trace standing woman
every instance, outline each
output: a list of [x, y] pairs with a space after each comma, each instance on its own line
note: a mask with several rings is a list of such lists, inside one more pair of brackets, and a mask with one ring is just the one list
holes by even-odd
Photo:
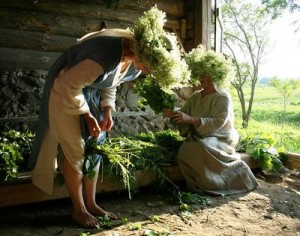
[[[170, 38], [165, 38], [166, 33], [162, 27], [161, 21], [164, 17], [163, 13], [154, 7], [138, 21], [139, 31], [135, 29], [133, 33], [128, 30], [115, 29], [105, 30], [89, 34], [80, 39], [78, 43], [62, 54], [52, 66], [47, 76], [39, 116], [39, 121], [29, 165], [33, 170], [32, 180], [35, 185], [47, 193], [52, 195], [53, 189], [57, 156], [59, 161], [59, 166], [64, 178], [65, 183], [73, 204], [72, 218], [83, 227], [94, 227], [101, 224], [96, 217], [106, 215], [111, 219], [116, 219], [115, 215], [102, 209], [95, 201], [96, 187], [99, 169], [100, 157], [95, 155], [95, 176], [90, 180], [83, 171], [85, 160], [85, 144], [89, 137], [98, 137], [100, 143], [105, 140], [105, 132], [110, 130], [113, 125], [112, 112], [115, 108], [115, 103], [117, 86], [124, 82], [136, 79], [142, 71], [146, 72], [150, 69], [154, 71], [154, 78], [160, 79], [155, 74], [155, 61], [160, 60], [167, 62], [170, 56], [169, 49], [165, 47], [165, 42]], [[145, 36], [155, 30], [150, 38]], [[151, 55], [151, 62], [146, 59]], [[164, 55], [153, 53], [158, 51]], [[152, 24], [146, 23], [151, 20]]]
[[[59, 58], [50, 70], [45, 87], [44, 96], [40, 114], [40, 121], [36, 141], [33, 147], [32, 154], [38, 160], [31, 159], [31, 166], [35, 165], [32, 178], [33, 183], [47, 193], [52, 195], [54, 180], [55, 160], [58, 152], [62, 159], [61, 169], [66, 185], [74, 206], [72, 216], [74, 220], [84, 227], [93, 227], [100, 222], [93, 215], [99, 216], [107, 214], [109, 218], [116, 219], [115, 215], [100, 208], [95, 201], [95, 193], [100, 161], [95, 168], [96, 174], [93, 179], [83, 176], [82, 171], [84, 159], [85, 142], [88, 136], [99, 136], [102, 131], [108, 131], [113, 127], [112, 112], [115, 108], [116, 87], [125, 80], [132, 80], [138, 77], [142, 70], [148, 70], [144, 66], [137, 63], [137, 59], [132, 49], [132, 36], [127, 32], [120, 30], [106, 30], [86, 37], [76, 45], [72, 47]], [[100, 122], [100, 113], [104, 115]], [[107, 36], [115, 34], [115, 36]]]

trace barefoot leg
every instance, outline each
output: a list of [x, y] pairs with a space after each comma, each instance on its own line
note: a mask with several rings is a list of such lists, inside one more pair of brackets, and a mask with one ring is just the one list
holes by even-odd
[[83, 197], [82, 186], [82, 175], [73, 169], [73, 168], [65, 157], [63, 157], [63, 170], [64, 180], [66, 185], [73, 204], [73, 208], [72, 218], [83, 227], [87, 227], [91, 228], [96, 227], [96, 226], [102, 224], [96, 218], [87, 211], [84, 201]]
[[102, 216], [106, 215], [111, 219], [117, 219], [117, 218], [113, 213], [109, 212], [106, 211], [99, 206], [97, 205], [95, 197], [96, 195], [96, 187], [98, 179], [99, 169], [100, 161], [99, 163], [95, 169], [96, 173], [92, 180], [90, 179], [86, 176], [83, 177], [83, 190], [85, 202], [87, 209], [88, 212], [96, 216]]

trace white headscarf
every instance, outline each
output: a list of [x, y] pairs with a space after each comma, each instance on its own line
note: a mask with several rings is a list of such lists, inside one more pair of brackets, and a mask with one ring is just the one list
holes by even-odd
[[79, 39], [77, 40], [77, 44], [80, 44], [86, 41], [87, 40], [97, 37], [103, 36], [120, 37], [132, 40], [134, 39], [134, 35], [133, 34], [130, 30], [126, 29], [121, 29], [113, 28], [111, 29], [104, 29], [100, 31], [92, 32], [85, 35]]

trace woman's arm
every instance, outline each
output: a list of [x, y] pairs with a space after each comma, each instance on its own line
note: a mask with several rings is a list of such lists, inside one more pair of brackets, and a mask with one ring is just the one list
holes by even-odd
[[112, 108], [109, 106], [107, 106], [103, 108], [104, 115], [103, 116], [103, 120], [100, 121], [100, 126], [101, 130], [106, 131], [112, 130], [111, 129], [113, 125], [112, 113], [111, 112]]
[[66, 113], [76, 115], [83, 114], [89, 112], [89, 108], [82, 91], [83, 88], [93, 83], [103, 72], [103, 68], [99, 64], [94, 61], [89, 59], [86, 59], [69, 69], [62, 70], [56, 79], [54, 84], [55, 88], [54, 89], [60, 93], [61, 99], [61, 104], [63, 109]]
[[89, 134], [92, 136], [98, 136], [101, 131], [100, 127], [95, 117], [91, 113], [88, 105], [85, 99], [82, 89], [88, 85], [92, 84], [103, 72], [103, 68], [99, 64], [94, 61], [89, 59], [86, 59], [69, 69], [65, 69], [61, 71], [58, 77], [56, 78], [54, 86], [54, 90], [60, 94], [61, 100], [61, 105], [63, 109], [66, 113], [74, 115], [78, 115], [83, 114], [89, 130]]

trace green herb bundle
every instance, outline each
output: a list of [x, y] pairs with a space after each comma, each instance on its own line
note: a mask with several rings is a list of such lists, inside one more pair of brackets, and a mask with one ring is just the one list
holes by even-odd
[[176, 95], [173, 93], [167, 93], [163, 91], [151, 76], [149, 76], [135, 84], [133, 88], [135, 93], [138, 93], [140, 97], [139, 104], [139, 106], [143, 107], [147, 105], [151, 106], [150, 107], [154, 112], [154, 113], [158, 114], [162, 112], [164, 108], [174, 109], [175, 104], [177, 100]]
[[[165, 172], [165, 166], [169, 166], [173, 164], [183, 139], [177, 131], [167, 130], [154, 133], [144, 134], [144, 133], [136, 136], [128, 137], [120, 137], [110, 138], [102, 145], [88, 145], [89, 153], [96, 153], [102, 155], [102, 175], [112, 175], [118, 177], [123, 182], [125, 189], [128, 189], [129, 193], [134, 186], [135, 180], [135, 172], [138, 170], [152, 170], [157, 176], [162, 186], [167, 181], [169, 181]], [[93, 168], [87, 171], [94, 172]]]

